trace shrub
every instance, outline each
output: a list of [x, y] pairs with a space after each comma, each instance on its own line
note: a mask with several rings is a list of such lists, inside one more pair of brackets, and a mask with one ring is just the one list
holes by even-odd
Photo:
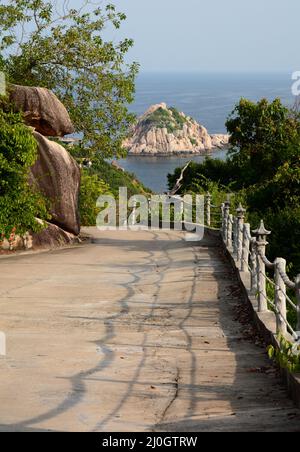
[[136, 194], [150, 193], [152, 191], [146, 188], [140, 181], [138, 181], [135, 175], [126, 171], [123, 171], [114, 167], [108, 162], [103, 160], [98, 160], [100, 161], [95, 162], [90, 170], [90, 174], [95, 174], [109, 186], [111, 191], [117, 199], [119, 192], [119, 187], [127, 187], [129, 197]]
[[106, 194], [112, 194], [117, 200], [119, 195], [119, 187], [126, 187], [128, 191], [128, 198], [136, 194], [145, 194], [150, 192], [135, 177], [135, 175], [114, 167], [106, 161], [102, 160], [98, 160], [93, 164], [91, 168], [82, 170], [82, 174], [80, 194], [80, 210], [81, 222], [83, 226], [95, 226], [97, 216], [100, 211], [100, 209], [96, 207], [96, 202], [99, 196]]
[[102, 180], [95, 174], [91, 175], [88, 170], [83, 169], [82, 171], [79, 203], [81, 222], [83, 226], [96, 226], [96, 218], [100, 211], [100, 209], [96, 207], [96, 202], [99, 196], [110, 193], [110, 189], [109, 185]]
[[[266, 227], [271, 230], [272, 234], [269, 238], [270, 244], [267, 251], [270, 260], [280, 256], [287, 260], [292, 276], [300, 272], [300, 253], [299, 249], [300, 233], [300, 114], [285, 108], [278, 99], [270, 103], [264, 99], [255, 104], [242, 98], [227, 121], [227, 129], [231, 135], [230, 142], [231, 146], [229, 155], [226, 161], [207, 159], [201, 164], [191, 163], [184, 175], [183, 183], [180, 193], [212, 191], [215, 205], [226, 197], [226, 192], [234, 193], [233, 199], [242, 201], [243, 205], [247, 210], [247, 219], [253, 228], [257, 227], [261, 219], [265, 220]], [[177, 169], [174, 174], [168, 176], [170, 189], [175, 183], [182, 169]], [[231, 206], [233, 214], [236, 205]]]

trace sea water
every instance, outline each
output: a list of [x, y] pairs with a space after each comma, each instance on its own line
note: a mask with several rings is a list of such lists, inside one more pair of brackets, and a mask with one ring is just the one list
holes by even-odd
[[[292, 94], [292, 74], [275, 73], [271, 74], [209, 74], [187, 73], [143, 73], [138, 76], [136, 86], [136, 94], [134, 103], [130, 106], [130, 110], [138, 115], [144, 113], [150, 105], [163, 102], [169, 106], [173, 106], [194, 118], [208, 129], [209, 133], [226, 133], [225, 122], [242, 96], [256, 102], [264, 97], [270, 100], [280, 98], [285, 105], [292, 106], [295, 100]], [[147, 186], [157, 192], [163, 192], [167, 190], [167, 174], [174, 171], [178, 166], [183, 166], [188, 160], [203, 161], [204, 156], [180, 156], [159, 157], [131, 156], [118, 162], [123, 168], [134, 173]], [[211, 156], [224, 159], [227, 151], [216, 151]]]

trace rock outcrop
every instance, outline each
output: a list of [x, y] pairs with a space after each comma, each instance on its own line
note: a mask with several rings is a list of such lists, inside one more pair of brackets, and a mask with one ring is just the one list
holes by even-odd
[[61, 229], [60, 236], [71, 234], [78, 235], [80, 231], [79, 207], [78, 203], [80, 186], [80, 168], [76, 162], [63, 146], [46, 138], [50, 136], [62, 137], [75, 131], [66, 108], [52, 92], [44, 88], [10, 85], [9, 92], [10, 99], [16, 110], [23, 112], [26, 124], [34, 129], [33, 133], [38, 144], [38, 159], [31, 169], [31, 182], [43, 193], [50, 203], [51, 222], [55, 227], [49, 225], [45, 233], [40, 233], [38, 237], [48, 236], [46, 241], [52, 241], [48, 238], [54, 233], [54, 242], [57, 242], [57, 230]]
[[37, 249], [48, 249], [67, 246], [81, 243], [81, 239], [79, 237], [64, 230], [55, 225], [39, 219], [35, 219], [44, 227], [41, 231], [33, 234], [27, 233], [23, 236], [16, 235], [10, 242], [5, 238], [0, 244], [0, 255], [4, 252], [7, 254], [17, 251]]
[[37, 132], [38, 132], [45, 136], [57, 136], [61, 137], [68, 134], [72, 134], [74, 130], [70, 117], [65, 107], [51, 91], [45, 88], [33, 87], [14, 85], [10, 85], [9, 95], [11, 101], [17, 110], [23, 112], [26, 124], [35, 128]]
[[205, 127], [196, 122], [193, 118], [187, 116], [174, 108], [168, 108], [164, 102], [150, 107], [145, 114], [140, 117], [131, 132], [131, 136], [123, 144], [130, 154], [146, 155], [173, 154], [180, 153], [197, 154], [212, 150], [214, 148], [228, 146], [229, 139], [229, 135], [210, 135]]
[[[0, 249], [8, 250], [55, 247], [75, 243], [80, 232], [79, 197], [81, 173], [79, 166], [65, 148], [56, 142], [49, 140], [47, 136], [61, 137], [74, 132], [73, 126], [66, 108], [52, 92], [44, 88], [10, 85], [9, 93], [10, 99], [16, 111], [22, 111], [27, 125], [33, 129], [33, 134], [38, 144], [38, 157], [30, 172], [30, 183], [39, 189], [49, 202], [49, 207], [51, 218], [42, 231], [36, 234], [27, 233], [23, 237], [13, 236], [10, 241], [4, 240], [0, 243]], [[38, 223], [43, 221], [37, 218]]]
[[80, 231], [80, 222], [78, 210], [78, 203], [80, 184], [80, 170], [78, 165], [65, 148], [57, 143], [46, 138], [37, 132], [33, 132], [38, 144], [38, 149], [39, 155], [35, 164], [31, 169], [32, 180], [46, 197], [50, 201], [51, 207], [50, 211], [52, 216], [51, 222], [68, 232], [73, 234], [78, 235]]

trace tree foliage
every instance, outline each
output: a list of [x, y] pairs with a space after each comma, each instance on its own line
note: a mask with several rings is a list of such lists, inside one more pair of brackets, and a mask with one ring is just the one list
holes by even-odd
[[122, 143], [134, 118], [128, 111], [127, 106], [133, 99], [135, 78], [138, 68], [137, 63], [125, 64], [125, 56], [133, 44], [133, 40], [125, 38], [117, 42], [103, 38], [107, 29], [119, 29], [126, 16], [116, 10], [114, 5], [109, 4], [98, 7], [92, 2], [82, 0], [82, 7], [69, 7], [70, 1], [26, 0], [9, 0], [0, 5], [0, 55], [10, 82], [20, 84], [40, 86], [53, 90], [63, 102], [69, 111], [77, 132], [83, 135], [82, 152], [88, 152], [91, 157], [99, 153], [102, 157], [123, 155]]
[[[185, 173], [181, 192], [194, 191], [212, 191], [214, 204], [220, 202], [220, 194], [225, 199], [227, 193], [234, 194], [233, 201], [240, 200], [247, 209], [247, 219], [253, 227], [258, 226], [262, 217], [268, 229], [272, 231], [268, 248], [268, 255], [271, 260], [281, 256], [287, 259], [292, 273], [296, 274], [300, 272], [300, 253], [299, 249], [300, 229], [300, 119], [298, 114], [288, 109], [277, 99], [271, 103], [264, 99], [257, 103], [251, 102], [242, 98], [227, 121], [227, 127], [231, 136], [230, 141], [231, 147], [226, 161], [207, 159], [201, 164], [192, 163]], [[181, 170], [177, 169], [173, 175], [169, 175], [169, 186], [173, 185]], [[236, 205], [232, 204], [233, 213]]]
[[37, 157], [37, 144], [30, 129], [23, 124], [21, 115], [10, 112], [5, 112], [0, 109], [0, 242], [3, 237], [9, 238], [12, 231], [18, 234], [22, 234], [29, 230], [36, 231], [41, 229], [35, 218], [47, 219], [47, 213], [46, 202], [40, 193], [29, 185], [29, 168], [34, 164]]
[[96, 206], [97, 199], [102, 195], [110, 194], [110, 189], [109, 185], [102, 180], [95, 174], [91, 175], [86, 169], [82, 169], [81, 182], [79, 203], [80, 209], [81, 224], [84, 226], [96, 226], [96, 220], [97, 216], [101, 210]]
[[230, 116], [226, 124], [230, 137], [231, 151], [230, 149], [231, 162], [235, 168], [235, 172], [240, 174], [240, 178], [243, 186], [252, 185], [272, 178], [280, 166], [293, 155], [294, 145], [300, 143], [300, 128], [299, 115], [293, 112], [284, 106], [279, 99], [269, 102], [265, 99], [255, 103], [242, 98]]

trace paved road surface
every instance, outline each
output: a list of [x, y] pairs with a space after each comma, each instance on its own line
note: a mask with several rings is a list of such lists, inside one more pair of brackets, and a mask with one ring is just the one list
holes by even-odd
[[300, 416], [274, 374], [254, 371], [270, 365], [264, 350], [243, 338], [241, 325], [235, 320], [238, 288], [228, 263], [224, 259], [215, 239], [207, 238], [199, 243], [185, 241], [183, 232], [125, 232], [95, 233], [94, 243], [82, 247], [0, 260], [0, 330], [7, 333], [7, 357], [0, 357], [0, 431], [287, 431], [300, 431]]

